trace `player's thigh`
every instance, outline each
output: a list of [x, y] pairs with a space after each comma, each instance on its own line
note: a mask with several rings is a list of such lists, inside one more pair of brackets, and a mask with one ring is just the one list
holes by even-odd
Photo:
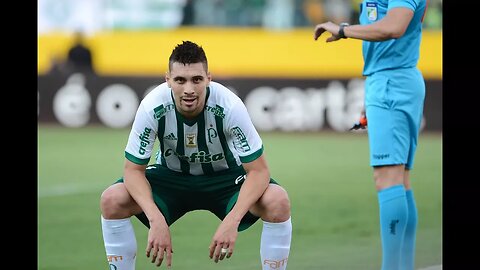
[[194, 192], [193, 192], [190, 184], [192, 176], [185, 175], [168, 169], [163, 166], [157, 164], [148, 166], [146, 172], [146, 177], [150, 184], [152, 191], [153, 200], [166, 219], [168, 225], [172, 224], [187, 212], [192, 210], [187, 203], [190, 198], [194, 196]]
[[387, 78], [382, 77], [368, 82], [366, 88], [366, 116], [368, 120], [368, 133], [370, 158], [370, 166], [398, 165], [407, 163], [407, 157], [410, 141], [410, 137], [408, 133], [409, 126], [407, 118], [402, 111], [395, 109], [395, 102], [391, 99], [390, 88]]
[[368, 122], [368, 130], [370, 154], [370, 165], [375, 166], [408, 164], [411, 160], [413, 151], [416, 145], [419, 123], [421, 116], [418, 112], [422, 107], [422, 99], [421, 89], [412, 89], [412, 87], [418, 87], [418, 83], [414, 84], [407, 83], [407, 79], [399, 79], [387, 72], [384, 72], [367, 78], [365, 103]]
[[397, 97], [398, 103], [398, 110], [403, 112], [403, 116], [406, 120], [405, 136], [408, 136], [408, 154], [406, 164], [405, 163], [407, 169], [412, 169], [416, 152], [423, 114], [425, 95], [425, 84], [421, 73], [416, 69], [407, 69], [402, 74], [402, 76], [395, 76], [394, 85], [396, 89], [395, 93], [399, 93]]
[[[149, 183], [152, 190], [152, 195], [154, 202], [164, 217], [168, 225], [171, 225], [188, 211], [182, 202], [182, 201], [191, 196], [188, 189], [188, 185], [185, 185], [186, 177], [170, 170], [160, 165], [157, 164], [148, 166], [145, 174], [146, 178]], [[147, 227], [150, 227], [148, 219], [141, 208], [135, 214], [138, 219]], [[116, 183], [123, 183], [124, 179], [120, 178]]]
[[[229, 191], [231, 195], [228, 200], [223, 200], [219, 202], [220, 210], [214, 212], [221, 220], [232, 210], [238, 199], [240, 189], [240, 185], [235, 192]], [[238, 230], [241, 231], [245, 230], [255, 223], [262, 215], [263, 211], [258, 209], [253, 213], [250, 208], [249, 211], [245, 214], [240, 223]], [[273, 185], [280, 186], [275, 180], [271, 178], [269, 187], [267, 190]], [[275, 189], [277, 188], [272, 188]]]
[[370, 156], [370, 165], [373, 166], [396, 165], [405, 164], [407, 160], [411, 138], [408, 131], [408, 122], [401, 115], [402, 113], [391, 109], [374, 106], [367, 106], [366, 113], [368, 121], [368, 133]]

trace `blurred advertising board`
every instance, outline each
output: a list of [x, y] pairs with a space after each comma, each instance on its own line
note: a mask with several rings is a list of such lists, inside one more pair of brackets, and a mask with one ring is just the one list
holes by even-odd
[[[303, 132], [329, 130], [340, 132], [347, 131], [358, 118], [363, 107], [364, 89], [364, 78], [319, 79], [253, 78], [219, 78], [214, 80], [223, 84], [240, 97], [245, 103], [255, 125], [259, 131], [268, 131]], [[151, 89], [164, 82], [164, 78], [160, 76], [101, 76], [76, 73], [68, 76], [38, 75], [38, 123], [52, 123], [74, 128], [90, 125], [103, 125], [113, 128], [128, 128], [131, 124], [140, 101]], [[426, 89], [427, 89], [422, 130], [435, 131], [442, 131], [442, 80], [426, 79]]]

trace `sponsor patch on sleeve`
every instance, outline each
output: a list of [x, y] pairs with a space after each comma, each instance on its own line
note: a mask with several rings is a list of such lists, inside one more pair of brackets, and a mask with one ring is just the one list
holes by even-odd
[[245, 135], [241, 129], [242, 128], [237, 127], [233, 127], [232, 129], [232, 133], [233, 133], [235, 137], [234, 142], [234, 147], [235, 147], [237, 151], [245, 153], [246, 152], [250, 151], [251, 149], [248, 143], [248, 141]]

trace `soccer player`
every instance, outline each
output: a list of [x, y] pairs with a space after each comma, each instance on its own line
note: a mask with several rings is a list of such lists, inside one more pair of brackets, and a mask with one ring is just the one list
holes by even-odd
[[[165, 77], [166, 81], [147, 94], [139, 106], [126, 144], [123, 177], [107, 188], [101, 195], [101, 221], [104, 242], [110, 269], [123, 270], [135, 269], [137, 245], [130, 218], [134, 215], [149, 229], [146, 256], [159, 267], [165, 259], [167, 267], [172, 266], [173, 250], [169, 226], [189, 211], [203, 209], [212, 212], [222, 221], [213, 235], [209, 248], [209, 255], [216, 263], [233, 255], [238, 233], [248, 228], [260, 218], [264, 222], [260, 243], [260, 253], [262, 269], [286, 269], [290, 248], [292, 230], [290, 204], [287, 192], [275, 180], [271, 178], [261, 138], [257, 132], [241, 99], [224, 86], [212, 80], [204, 48], [190, 41], [185, 41], [174, 48], [169, 58], [169, 69]], [[155, 157], [155, 163], [148, 166], [156, 138], [159, 138], [159, 150]]]
[[329, 22], [316, 25], [314, 32], [315, 41], [326, 31], [332, 35], [325, 40], [331, 42], [347, 38], [362, 39], [364, 64], [363, 74], [366, 78], [365, 91], [365, 109], [368, 128], [370, 164], [373, 168], [373, 176], [378, 194], [381, 239], [382, 243], [382, 270], [413, 270], [417, 221], [417, 210], [410, 180], [410, 171], [413, 167], [414, 159], [423, 111], [425, 92], [425, 83], [422, 75], [417, 66], [422, 30], [422, 24], [428, 0], [366, 0], [361, 3], [360, 25], [337, 24]]

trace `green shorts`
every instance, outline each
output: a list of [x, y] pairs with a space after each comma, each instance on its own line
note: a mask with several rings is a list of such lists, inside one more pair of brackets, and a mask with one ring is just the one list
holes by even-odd
[[[241, 186], [244, 181], [246, 172], [241, 166], [236, 168], [227, 170], [211, 175], [203, 175], [195, 176], [173, 171], [161, 165], [156, 164], [147, 166], [146, 177], [152, 188], [153, 197], [154, 201], [164, 216], [169, 226], [185, 214], [185, 213], [196, 210], [207, 210], [213, 213], [221, 220], [231, 211], [237, 200]], [[259, 218], [248, 211], [241, 221], [239, 226], [238, 231], [243, 231], [255, 223]], [[143, 224], [149, 228], [149, 223], [145, 213], [135, 215]], [[269, 183], [278, 184], [275, 180], [271, 178]], [[115, 183], [123, 182], [123, 177], [118, 180]]]

